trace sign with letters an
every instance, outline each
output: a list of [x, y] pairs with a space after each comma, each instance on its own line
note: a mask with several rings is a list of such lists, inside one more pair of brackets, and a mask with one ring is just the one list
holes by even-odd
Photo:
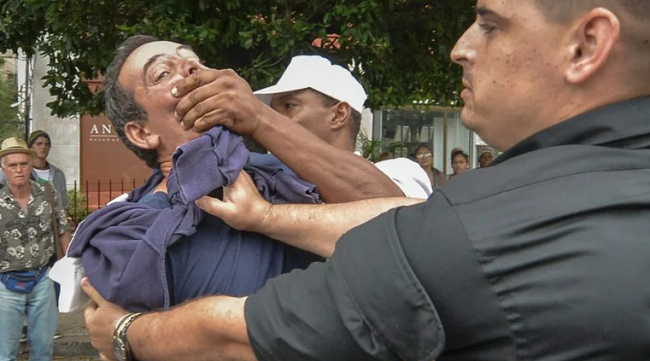
[[89, 191], [88, 197], [91, 207], [103, 206], [111, 199], [118, 196], [123, 192], [128, 192], [132, 190], [134, 184], [140, 187], [153, 171], [143, 162], [138, 158], [123, 144], [114, 130], [113, 126], [105, 115], [95, 116], [89, 116], [83, 115], [81, 119], [80, 155], [81, 171], [81, 188], [83, 192]]

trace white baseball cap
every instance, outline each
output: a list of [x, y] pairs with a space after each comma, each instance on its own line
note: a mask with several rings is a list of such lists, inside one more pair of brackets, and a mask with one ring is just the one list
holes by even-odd
[[273, 95], [288, 92], [310, 88], [339, 101], [348, 103], [351, 107], [361, 113], [363, 109], [363, 105], [368, 96], [363, 87], [352, 75], [349, 71], [342, 67], [337, 65], [333, 65], [329, 60], [320, 56], [308, 56], [300, 55], [292, 58], [291, 62], [279, 80], [277, 84], [257, 91], [254, 94], [262, 101], [269, 105]]

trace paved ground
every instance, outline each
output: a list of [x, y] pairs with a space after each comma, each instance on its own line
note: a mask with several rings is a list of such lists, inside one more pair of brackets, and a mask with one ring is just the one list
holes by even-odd
[[[93, 349], [89, 339], [88, 334], [83, 321], [83, 310], [68, 314], [59, 314], [58, 328], [63, 337], [55, 341], [54, 354], [54, 360], [59, 361], [98, 361], [97, 352]], [[28, 361], [28, 344], [22, 344], [20, 361]]]

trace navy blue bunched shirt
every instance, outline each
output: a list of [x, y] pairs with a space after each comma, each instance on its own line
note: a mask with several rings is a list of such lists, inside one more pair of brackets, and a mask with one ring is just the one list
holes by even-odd
[[79, 227], [68, 251], [69, 257], [81, 257], [86, 273], [94, 287], [109, 301], [131, 311], [141, 311], [173, 306], [186, 300], [207, 295], [243, 296], [257, 291], [268, 279], [297, 268], [306, 268], [309, 264], [322, 258], [271, 239], [263, 235], [235, 230], [221, 220], [206, 213], [197, 207], [194, 201], [216, 189], [232, 183], [243, 169], [251, 176], [261, 194], [272, 203], [315, 203], [320, 201], [314, 186], [277, 167], [267, 166], [280, 163], [269, 155], [252, 157], [249, 162], [249, 154], [240, 137], [218, 127], [178, 148], [173, 155], [173, 166], [167, 182], [168, 193], [151, 193], [164, 178], [159, 171], [155, 171], [145, 185], [133, 191], [126, 202], [114, 203], [92, 213]]

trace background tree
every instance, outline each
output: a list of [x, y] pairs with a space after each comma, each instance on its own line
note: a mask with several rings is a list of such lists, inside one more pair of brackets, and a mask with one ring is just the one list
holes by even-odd
[[234, 69], [249, 81], [254, 89], [266, 86], [275, 81], [292, 56], [300, 54], [321, 54], [341, 65], [351, 64], [369, 93], [368, 107], [394, 106], [423, 102], [447, 105], [457, 100], [461, 69], [449, 62], [449, 54], [456, 40], [473, 18], [473, 0], [436, 1], [422, 0], [142, 0], [3, 0], [0, 18], [0, 50], [21, 48], [30, 55], [40, 51], [50, 58], [50, 68], [44, 80], [57, 100], [49, 105], [55, 115], [64, 116], [80, 112], [99, 113], [102, 109], [101, 97], [94, 96], [82, 80], [95, 78], [106, 68], [118, 43], [132, 34], [148, 34], [193, 46], [209, 67]]
[[[24, 125], [18, 113], [20, 108], [11, 106], [17, 102], [17, 89], [15, 79], [15, 74], [5, 74], [4, 72], [0, 72], [0, 141], [12, 136], [23, 137]], [[6, 61], [0, 57], [0, 70]]]

